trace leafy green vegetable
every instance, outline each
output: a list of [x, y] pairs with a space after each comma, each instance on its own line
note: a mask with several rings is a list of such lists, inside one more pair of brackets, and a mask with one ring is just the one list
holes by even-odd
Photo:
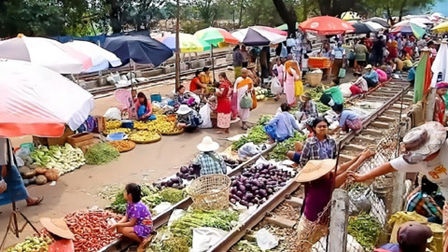
[[261, 115], [259, 119], [256, 124], [257, 125], [266, 126], [269, 122], [274, 116], [272, 115]]
[[105, 164], [109, 162], [118, 158], [119, 154], [118, 150], [112, 146], [106, 143], [99, 143], [89, 148], [85, 156], [87, 163], [87, 164], [96, 165]]
[[190, 248], [192, 244], [193, 229], [200, 227], [212, 227], [228, 231], [233, 227], [233, 222], [238, 221], [238, 212], [234, 211], [222, 210], [218, 210], [204, 211], [196, 210], [188, 213], [179, 219], [172, 223], [172, 224], [169, 228], [174, 237], [178, 237], [185, 238], [188, 242]]
[[242, 146], [247, 143], [252, 142], [257, 145], [265, 142], [268, 140], [268, 136], [264, 130], [264, 126], [262, 125], [258, 125], [253, 127], [248, 130], [248, 135], [246, 136], [241, 137], [239, 140], [232, 143], [232, 150], [237, 150]]
[[173, 237], [173, 236], [169, 231], [167, 226], [163, 226], [157, 230], [157, 234], [153, 239], [150, 246], [146, 251], [147, 252], [188, 252], [190, 248], [190, 247], [186, 238], [180, 237]]
[[[162, 196], [158, 195], [156, 189], [151, 186], [146, 185], [142, 185], [141, 188], [142, 193], [142, 197], [141, 201], [146, 205], [147, 205], [149, 209], [151, 209], [159, 204], [163, 201]], [[127, 201], [124, 199], [123, 190], [120, 190], [116, 195], [114, 200], [109, 208], [113, 211], [120, 214], [125, 214], [126, 210]]]
[[162, 189], [159, 193], [163, 201], [172, 203], [173, 204], [178, 202], [185, 198], [185, 192], [182, 190], [169, 187], [165, 187], [167, 188]]
[[296, 132], [294, 136], [282, 142], [278, 143], [274, 149], [273, 149], [269, 155], [269, 158], [272, 159], [279, 161], [285, 160], [287, 158], [286, 153], [295, 149], [295, 143], [299, 141], [304, 141], [306, 138], [306, 136], [300, 133]]
[[349, 218], [348, 233], [355, 238], [358, 243], [367, 251], [372, 251], [374, 248], [379, 237], [380, 233], [382, 229], [381, 225], [378, 220], [374, 217], [364, 213], [357, 216], [352, 216]]
[[258, 246], [256, 243], [247, 241], [248, 240], [241, 240], [234, 246], [234, 250], [233, 248], [232, 251], [236, 251], [251, 252], [262, 252], [262, 251]]
[[61, 175], [62, 174], [69, 172], [80, 167], [85, 164], [85, 160], [84, 155], [81, 149], [72, 147], [70, 144], [66, 143], [65, 145], [61, 146], [50, 146], [49, 148], [45, 146], [40, 146], [30, 153], [30, 156], [33, 160], [35, 165], [45, 167], [49, 169], [57, 169]]

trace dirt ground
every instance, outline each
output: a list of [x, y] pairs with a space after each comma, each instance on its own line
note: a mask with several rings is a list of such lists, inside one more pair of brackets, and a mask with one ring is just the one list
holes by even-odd
[[[28, 186], [28, 192], [34, 196], [41, 195], [45, 197], [41, 205], [27, 208], [25, 201], [18, 202], [18, 208], [40, 229], [39, 218], [44, 217], [62, 217], [69, 212], [94, 206], [105, 207], [108, 203], [97, 195], [106, 185], [121, 184], [132, 182], [152, 182], [175, 173], [180, 165], [186, 164], [192, 160], [197, 152], [196, 146], [204, 136], [209, 135], [221, 144], [221, 151], [230, 145], [229, 141], [223, 139], [227, 135], [218, 135], [214, 129], [203, 129], [193, 133], [187, 133], [177, 136], [165, 136], [157, 143], [146, 145], [139, 145], [132, 151], [121, 155], [118, 160], [102, 166], [92, 166], [86, 165], [75, 171], [61, 177], [55, 186], [48, 184], [41, 186]], [[250, 121], [255, 123], [261, 114], [274, 114], [282, 100], [276, 102], [270, 100], [259, 103], [259, 107], [251, 113]], [[116, 100], [111, 96], [96, 99], [93, 115], [102, 115], [110, 107], [116, 105]], [[0, 206], [0, 238], [3, 238], [11, 211], [11, 205]], [[173, 84], [168, 83], [164, 85], [140, 90], [147, 94], [153, 93], [170, 94], [173, 89]], [[11, 245], [22, 240], [27, 235], [32, 234], [32, 229], [28, 226], [18, 240], [11, 233], [8, 237], [6, 245]], [[243, 133], [238, 123], [234, 123], [231, 128], [230, 136]], [[30, 137], [12, 139], [15, 146], [23, 142], [30, 141]], [[228, 77], [233, 80], [233, 75]]]

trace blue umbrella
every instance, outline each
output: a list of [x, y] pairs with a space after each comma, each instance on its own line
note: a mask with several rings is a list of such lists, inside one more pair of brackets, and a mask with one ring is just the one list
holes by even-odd
[[154, 66], [158, 66], [166, 60], [170, 58], [173, 54], [172, 50], [159, 41], [150, 38], [146, 36], [136, 35], [138, 36], [128, 36], [108, 37], [105, 41], [103, 48], [110, 51], [120, 58], [123, 64], [127, 64], [131, 60], [136, 63], [141, 64], [153, 64]]

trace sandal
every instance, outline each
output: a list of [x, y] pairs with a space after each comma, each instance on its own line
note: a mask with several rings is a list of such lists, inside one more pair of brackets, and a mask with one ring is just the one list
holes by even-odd
[[39, 197], [36, 199], [34, 199], [30, 201], [27, 200], [27, 206], [34, 206], [38, 205], [43, 201], [44, 197], [42, 196], [40, 197]]

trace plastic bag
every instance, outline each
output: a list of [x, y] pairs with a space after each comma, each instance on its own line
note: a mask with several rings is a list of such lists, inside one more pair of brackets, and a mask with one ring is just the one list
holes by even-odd
[[152, 209], [155, 213], [161, 213], [168, 209], [172, 206], [172, 204], [168, 202], [161, 202], [161, 203]]
[[261, 152], [260, 148], [256, 145], [251, 142], [245, 144], [238, 149], [238, 156], [241, 158], [251, 157], [256, 155]]
[[121, 120], [121, 112], [118, 108], [114, 107], [110, 108], [109, 108], [104, 115], [104, 116], [106, 119], [107, 120]]
[[190, 251], [193, 252], [201, 252], [206, 251], [208, 250], [224, 237], [227, 233], [226, 231], [220, 229], [207, 227], [201, 227], [199, 228], [194, 228], [193, 231], [193, 238], [192, 247]]
[[283, 87], [281, 86], [279, 81], [277, 77], [273, 77], [271, 81], [271, 88], [270, 86], [271, 92], [274, 96], [275, 95], [281, 94], [283, 91]]
[[264, 251], [267, 250], [274, 248], [277, 246], [278, 246], [278, 238], [276, 237], [267, 230], [268, 229], [263, 228], [259, 230], [258, 230], [255, 235], [258, 247], [262, 250]]
[[239, 105], [241, 109], [251, 109], [253, 105], [253, 103], [252, 99], [251, 94], [248, 93], [244, 95], [240, 101], [240, 104]]
[[186, 214], [186, 211], [182, 209], [175, 209], [170, 216], [168, 223], [168, 227], [175, 221], [177, 220]]
[[340, 84], [339, 87], [343, 96], [344, 97], [346, 98], [351, 97], [352, 93], [350, 89], [350, 88], [352, 85], [352, 83], [342, 83], [344, 84]]
[[344, 68], [340, 68], [339, 70], [338, 77], [340, 78], [344, 78], [346, 74], [346, 69]]
[[296, 97], [301, 95], [304, 93], [303, 82], [301, 80], [297, 80], [294, 82], [295, 88], [295, 95]]
[[213, 125], [212, 124], [210, 116], [211, 110], [210, 106], [208, 103], [201, 107], [200, 111], [199, 109], [199, 114], [203, 121], [198, 127], [201, 128], [212, 128]]

